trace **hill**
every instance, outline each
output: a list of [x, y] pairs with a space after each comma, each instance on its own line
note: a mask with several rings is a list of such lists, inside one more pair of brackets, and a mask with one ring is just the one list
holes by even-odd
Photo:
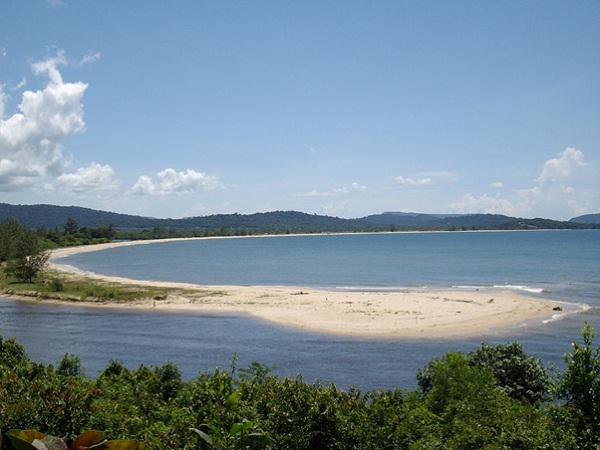
[[581, 223], [572, 219], [569, 223], [540, 218], [526, 219], [494, 214], [470, 214], [466, 215], [446, 214], [429, 214], [394, 212], [387, 212], [355, 219], [349, 219], [290, 211], [278, 211], [249, 214], [223, 214], [175, 219], [162, 219], [109, 212], [74, 206], [38, 205], [12, 205], [0, 202], [0, 220], [15, 219], [22, 224], [34, 229], [39, 227], [62, 230], [68, 219], [73, 219], [79, 227], [99, 228], [111, 225], [120, 230], [147, 230], [157, 228], [164, 228], [180, 230], [208, 230], [222, 234], [226, 231], [234, 230], [253, 233], [352, 232], [420, 230], [496, 230], [600, 228], [600, 222]]
[[589, 214], [580, 216], [570, 219], [569, 223], [570, 222], [578, 223], [593, 224], [600, 224], [600, 213], [595, 213], [597, 214]]
[[87, 208], [72, 206], [38, 205], [13, 205], [0, 203], [0, 220], [14, 219], [31, 228], [43, 227], [62, 230], [68, 219], [73, 219], [79, 227], [97, 228], [112, 224], [115, 228], [123, 230], [136, 230], [158, 228], [173, 228], [181, 230], [202, 229], [212, 230], [229, 229], [246, 229], [254, 231], [271, 232], [311, 232], [324, 231], [328, 232], [345, 231], [381, 231], [381, 226], [356, 219], [343, 219], [335, 217], [314, 215], [293, 211], [278, 211], [246, 215], [238, 214], [223, 214], [176, 219], [163, 219], [138, 216], [95, 210]]
[[381, 214], [368, 216], [361, 219], [368, 222], [381, 225], [387, 224], [389, 228], [400, 230], [513, 230], [540, 229], [565, 229], [596, 228], [592, 225], [570, 222], [557, 221], [549, 219], [536, 218], [532, 219], [519, 218], [496, 214], [468, 214], [464, 215], [448, 214], [428, 214], [388, 212]]
[[155, 224], [155, 219], [138, 216], [115, 213], [74, 206], [60, 206], [43, 204], [35, 205], [13, 205], [0, 203], [0, 220], [9, 219], [14, 219], [18, 221], [22, 224], [31, 228], [35, 228], [43, 226], [49, 229], [62, 229], [68, 218], [74, 219], [80, 227], [86, 227], [95, 228], [105, 226], [112, 224], [116, 227], [121, 228], [152, 228]]

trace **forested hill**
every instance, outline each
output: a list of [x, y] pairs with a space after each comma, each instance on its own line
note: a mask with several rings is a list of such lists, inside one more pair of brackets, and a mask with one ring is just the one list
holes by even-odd
[[279, 211], [249, 214], [223, 214], [175, 219], [162, 219], [123, 214], [73, 206], [39, 205], [13, 205], [0, 203], [0, 220], [15, 219], [24, 225], [34, 229], [40, 227], [62, 230], [68, 219], [74, 220], [79, 227], [97, 228], [111, 225], [120, 230], [146, 230], [156, 228], [167, 228], [181, 230], [210, 230], [222, 233], [226, 231], [235, 230], [251, 233], [345, 232], [374, 231], [435, 230], [551, 229], [600, 228], [598, 223], [581, 223], [574, 220], [566, 222], [538, 218], [527, 219], [491, 214], [480, 214], [458, 215], [389, 212], [355, 219], [349, 219], [290, 211]]
[[600, 224], [600, 213], [595, 213], [597, 214], [589, 214], [580, 216], [570, 219], [570, 222], [579, 223], [596, 224]]
[[381, 231], [381, 226], [356, 219], [345, 219], [327, 216], [314, 215], [293, 211], [278, 211], [246, 215], [238, 214], [223, 214], [176, 219], [162, 219], [122, 214], [72, 206], [67, 207], [51, 205], [12, 205], [0, 203], [0, 220], [14, 219], [31, 228], [45, 227], [49, 229], [62, 229], [68, 219], [73, 219], [79, 227], [97, 228], [113, 224], [116, 229], [136, 230], [158, 228], [172, 228], [180, 230], [202, 229], [213, 230], [241, 230], [284, 233], [288, 232]]

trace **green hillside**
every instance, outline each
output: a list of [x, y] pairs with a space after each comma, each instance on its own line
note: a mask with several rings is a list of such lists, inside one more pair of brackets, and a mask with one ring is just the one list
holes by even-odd
[[518, 218], [494, 214], [482, 214], [454, 215], [389, 212], [355, 219], [349, 219], [305, 213], [296, 211], [278, 211], [249, 214], [222, 214], [174, 219], [162, 219], [109, 212], [74, 206], [38, 205], [12, 205], [0, 202], [0, 220], [13, 219], [30, 228], [44, 227], [50, 230], [62, 230], [68, 219], [74, 220], [79, 227], [97, 228], [111, 225], [118, 230], [136, 231], [158, 229], [166, 229], [217, 233], [232, 232], [252, 234], [261, 233], [367, 232], [388, 231], [425, 230], [495, 230], [599, 228], [600, 224], [592, 222], [580, 223], [573, 219], [567, 222], [539, 218], [531, 219]]

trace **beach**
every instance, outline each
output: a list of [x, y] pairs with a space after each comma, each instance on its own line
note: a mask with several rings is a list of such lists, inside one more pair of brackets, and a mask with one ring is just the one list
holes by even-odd
[[[139, 299], [129, 303], [102, 302], [101, 306], [165, 310], [186, 312], [242, 313], [283, 326], [324, 333], [353, 336], [391, 338], [436, 338], [454, 336], [474, 335], [500, 327], [516, 326], [529, 320], [539, 320], [552, 317], [555, 308], [560, 306], [558, 302], [500, 291], [452, 290], [355, 291], [318, 289], [299, 286], [213, 286], [131, 279], [107, 276], [86, 272], [60, 264], [60, 257], [80, 252], [94, 251], [120, 246], [148, 244], [158, 241], [135, 241], [66, 248], [53, 251], [50, 263], [51, 268], [62, 272], [66, 276], [98, 279], [107, 282], [168, 288], [167, 294], [150, 298]], [[81, 301], [82, 305], [97, 306], [97, 301]]]

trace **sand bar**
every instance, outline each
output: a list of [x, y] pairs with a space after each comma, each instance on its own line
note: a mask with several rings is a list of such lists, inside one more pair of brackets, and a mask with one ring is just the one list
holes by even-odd
[[[281, 325], [320, 332], [367, 337], [404, 338], [435, 338], [479, 334], [498, 327], [515, 326], [528, 320], [549, 318], [556, 313], [553, 308], [560, 306], [558, 302], [505, 292], [462, 291], [458, 290], [432, 291], [385, 291], [367, 292], [324, 290], [306, 287], [270, 286], [210, 286], [179, 283], [138, 280], [106, 276], [76, 270], [60, 264], [60, 257], [80, 252], [92, 251], [121, 246], [145, 244], [167, 240], [124, 242], [67, 248], [53, 251], [51, 265], [53, 269], [68, 272], [69, 276], [81, 276], [100, 279], [108, 282], [172, 288], [167, 295], [156, 298], [148, 298], [125, 304], [102, 303], [105, 307], [152, 308], [159, 310], [232, 313], [244, 313]], [[94, 301], [81, 303], [95, 305]]]

